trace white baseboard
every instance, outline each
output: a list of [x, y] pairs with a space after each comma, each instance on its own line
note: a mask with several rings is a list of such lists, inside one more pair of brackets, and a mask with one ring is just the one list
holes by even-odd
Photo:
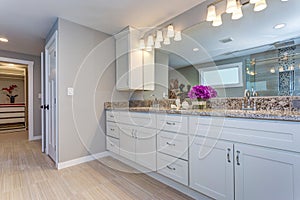
[[33, 137], [29, 139], [29, 141], [40, 140], [42, 139], [42, 136], [33, 136]]
[[57, 164], [57, 168], [58, 170], [66, 168], [80, 164], [91, 161], [96, 160], [100, 158], [106, 157], [110, 154], [106, 151], [104, 152], [103, 152], [96, 154], [91, 155], [82, 157], [72, 160], [60, 163]]

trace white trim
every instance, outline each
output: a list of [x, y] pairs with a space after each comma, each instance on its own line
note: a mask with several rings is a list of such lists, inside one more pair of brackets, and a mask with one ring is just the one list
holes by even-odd
[[32, 142], [34, 140], [41, 140], [42, 138], [41, 134], [40, 136], [35, 136], [32, 138]]
[[33, 131], [34, 133], [33, 127], [34, 129], [33, 112], [33, 67], [34, 63], [33, 61], [23, 60], [11, 58], [4, 57], [0, 57], [0, 61], [5, 62], [9, 62], [16, 63], [20, 64], [27, 65], [28, 71], [28, 75], [27, 80], [28, 78], [28, 108], [28, 121], [29, 137], [29, 141], [33, 140], [34, 136]]
[[77, 165], [88, 162], [99, 159], [100, 158], [106, 157], [110, 155], [109, 154], [106, 150], [105, 152], [95, 154], [87, 156], [86, 156], [79, 158], [64, 162], [60, 163], [58, 163], [56, 167], [57, 167], [58, 170], [66, 168]]

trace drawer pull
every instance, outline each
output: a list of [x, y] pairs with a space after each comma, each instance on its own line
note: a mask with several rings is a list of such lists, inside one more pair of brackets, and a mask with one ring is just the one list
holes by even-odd
[[229, 147], [227, 150], [227, 159], [228, 163], [231, 163], [230, 154], [231, 149]]
[[176, 125], [176, 123], [174, 122], [166, 122], [167, 125]]
[[171, 146], [175, 146], [177, 145], [172, 143], [166, 142], [167, 145]]
[[110, 143], [110, 144], [112, 147], [115, 146], [113, 143]]
[[240, 151], [235, 152], [237, 153], [236, 160], [238, 166], [242, 165], [240, 163]]
[[177, 169], [175, 168], [173, 168], [167, 165], [167, 168], [174, 171]]

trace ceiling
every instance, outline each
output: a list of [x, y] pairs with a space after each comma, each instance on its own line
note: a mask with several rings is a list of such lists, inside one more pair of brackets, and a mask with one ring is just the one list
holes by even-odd
[[136, 27], [154, 27], [205, 1], [206, 0], [190, 0], [186, 1], [180, 0], [153, 0], [149, 1], [127, 0], [69, 0], [28, 0], [24, 1], [16, 0], [0, 0], [0, 36], [8, 37], [9, 43], [0, 43], [0, 49], [5, 50], [35, 55], [39, 55], [44, 47], [44, 40], [51, 27], [54, 23], [57, 17], [60, 17], [74, 22], [109, 34], [113, 34], [120, 31], [125, 27], [129, 25]]
[[[286, 2], [282, 2], [281, 0], [267, 0], [268, 6], [265, 10], [258, 12], [253, 12], [253, 5], [247, 5], [243, 7], [244, 17], [239, 20], [231, 20], [230, 14], [222, 14], [223, 21], [223, 25], [218, 27], [211, 26], [211, 23], [204, 21], [194, 26], [187, 29], [183, 32], [183, 40], [179, 42], [172, 42], [171, 45], [163, 47], [164, 51], [168, 51], [171, 52], [170, 61], [170, 65], [176, 68], [194, 64], [236, 57], [275, 49], [275, 48], [272, 44], [277, 42], [300, 37], [300, 25], [299, 21], [300, 17], [300, 11], [299, 13], [300, 4], [300, 0], [290, 0]], [[280, 23], [286, 23], [286, 27], [283, 29], [274, 29], [273, 26]], [[226, 38], [233, 38], [232, 42], [224, 44], [219, 41]], [[300, 39], [295, 39], [295, 44], [300, 44]], [[192, 51], [195, 47], [199, 48], [198, 52]], [[241, 51], [247, 49], [247, 51]]]

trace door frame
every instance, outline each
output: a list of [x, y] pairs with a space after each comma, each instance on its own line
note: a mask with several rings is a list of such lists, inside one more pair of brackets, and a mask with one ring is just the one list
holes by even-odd
[[33, 70], [34, 62], [32, 61], [17, 59], [5, 57], [0, 57], [0, 61], [5, 62], [15, 63], [18, 64], [27, 65], [28, 73], [27, 81], [28, 83], [28, 102], [26, 102], [28, 107], [28, 125], [29, 141], [42, 139], [41, 138], [41, 136], [34, 136], [34, 132], [33, 127], [34, 129], [33, 105]]
[[[44, 103], [46, 104], [50, 104], [48, 94], [49, 90], [47, 84], [48, 84], [48, 80], [46, 72], [47, 71], [48, 53], [49, 50], [48, 50], [51, 45], [51, 44], [55, 42], [56, 61], [56, 73], [55, 77], [56, 81], [56, 95], [55, 93], [56, 99], [56, 113], [55, 120], [56, 128], [55, 126], [56, 137], [55, 135], [56, 139], [55, 159], [54, 161], [56, 165], [57, 168], [58, 164], [58, 158], [59, 160], [58, 153], [59, 155], [58, 150], [58, 86], [57, 88], [58, 76], [57, 72], [58, 66], [58, 31], [56, 30], [51, 37], [47, 42], [45, 46], [45, 53], [44, 57], [45, 57], [44, 71], [45, 75], [44, 84], [45, 89], [44, 92]], [[49, 134], [48, 130], [49, 122], [47, 119], [49, 119], [49, 112], [46, 112], [45, 117], [45, 143], [46, 141], [45, 147], [45, 151], [47, 155], [49, 155], [48, 140]]]

